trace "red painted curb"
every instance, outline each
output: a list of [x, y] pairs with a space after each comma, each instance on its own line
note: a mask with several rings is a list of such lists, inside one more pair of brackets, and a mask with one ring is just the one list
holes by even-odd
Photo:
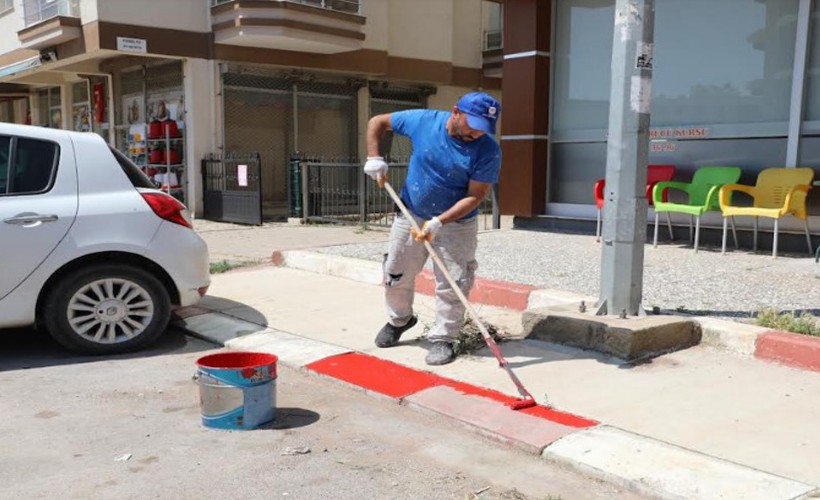
[[[307, 365], [307, 369], [335, 378], [368, 390], [396, 398], [404, 398], [436, 386], [445, 386], [450, 387], [464, 394], [480, 396], [507, 405], [517, 400], [517, 398], [494, 391], [403, 366], [386, 360], [359, 353], [347, 353], [326, 358]], [[598, 422], [571, 414], [558, 411], [542, 406], [537, 406], [517, 411], [525, 414], [575, 428], [585, 428], [596, 426]]]
[[[527, 309], [530, 292], [539, 289], [533, 286], [494, 280], [476, 278], [469, 297], [471, 302], [523, 311]], [[418, 293], [429, 295], [435, 295], [435, 278], [432, 270], [426, 269], [416, 277], [415, 288]]]
[[284, 266], [285, 262], [282, 252], [277, 250], [277, 251], [272, 252], [271, 257], [271, 261], [273, 265], [277, 267], [281, 267]]
[[820, 337], [815, 337], [787, 332], [773, 331], [759, 335], [756, 341], [755, 358], [772, 361], [790, 366], [820, 372]]

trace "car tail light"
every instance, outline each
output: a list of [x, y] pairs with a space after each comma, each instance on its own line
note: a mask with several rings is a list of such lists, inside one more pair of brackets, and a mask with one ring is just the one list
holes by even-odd
[[148, 192], [143, 192], [141, 194], [153, 211], [161, 218], [170, 222], [178, 224], [188, 228], [194, 228], [189, 218], [186, 207], [176, 199], [164, 193]]

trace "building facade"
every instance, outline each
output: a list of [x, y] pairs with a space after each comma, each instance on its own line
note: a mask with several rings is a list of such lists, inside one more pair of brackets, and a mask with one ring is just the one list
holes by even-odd
[[[0, 0], [0, 120], [98, 133], [140, 165], [159, 183], [201, 215], [203, 202], [201, 160], [212, 155], [260, 154], [262, 169], [262, 193], [266, 218], [286, 216], [288, 163], [293, 154], [309, 157], [357, 158], [363, 156], [366, 121], [372, 114], [419, 107], [450, 109], [460, 94], [478, 88], [500, 96], [499, 63], [485, 65], [485, 56], [500, 59], [500, 6], [495, 2], [472, 0], [146, 0]], [[394, 143], [393, 154], [406, 153], [407, 144]]]
[[[813, 167], [820, 179], [820, 6], [817, 0], [655, 0], [654, 54], [649, 164], [675, 164], [679, 181], [688, 179], [698, 167], [712, 165], [740, 166], [743, 170], [742, 183], [753, 184], [759, 170], [769, 167]], [[593, 199], [593, 182], [605, 175], [615, 0], [504, 0], [504, 33], [502, 65], [505, 122], [501, 138], [504, 156], [500, 197], [502, 212], [528, 218], [564, 217], [594, 220], [596, 211]], [[809, 192], [812, 235], [820, 235], [820, 188]], [[802, 233], [803, 223], [787, 216], [782, 225]], [[720, 227], [720, 214], [709, 214], [704, 223]], [[751, 221], [737, 221], [748, 228]]]

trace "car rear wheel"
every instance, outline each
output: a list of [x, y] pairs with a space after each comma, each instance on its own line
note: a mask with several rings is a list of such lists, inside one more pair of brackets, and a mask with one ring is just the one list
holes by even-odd
[[44, 310], [44, 322], [51, 336], [62, 345], [72, 351], [87, 354], [110, 354], [138, 350], [155, 341], [164, 331], [169, 321], [171, 304], [168, 292], [157, 278], [142, 269], [127, 265], [102, 264], [78, 270], [62, 279], [48, 296]]

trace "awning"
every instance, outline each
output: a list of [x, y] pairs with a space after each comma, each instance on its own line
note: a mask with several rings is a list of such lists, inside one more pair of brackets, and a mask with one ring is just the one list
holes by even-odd
[[39, 55], [16, 63], [14, 63], [0, 68], [0, 79], [20, 73], [24, 71], [42, 66], [42, 61]]

